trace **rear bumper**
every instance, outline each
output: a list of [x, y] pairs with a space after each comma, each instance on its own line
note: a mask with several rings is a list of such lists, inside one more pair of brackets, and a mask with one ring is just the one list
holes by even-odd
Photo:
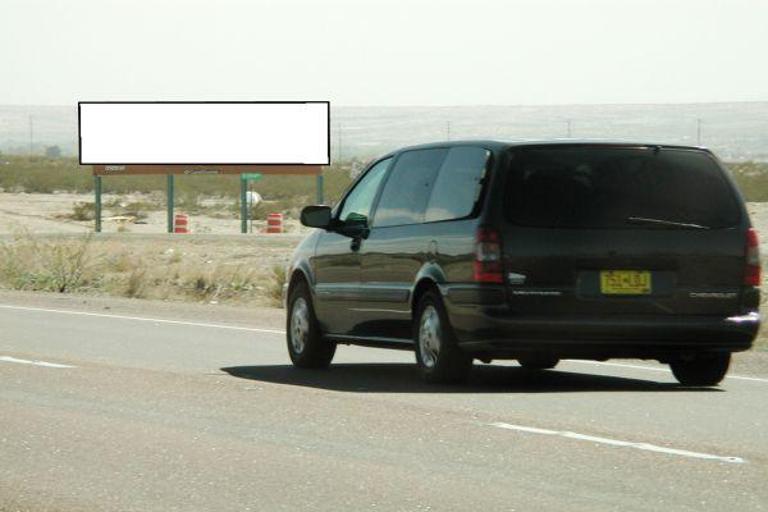
[[504, 306], [470, 306], [449, 307], [451, 320], [461, 348], [473, 354], [513, 358], [532, 353], [547, 353], [563, 358], [602, 358], [625, 357], [662, 358], [682, 353], [705, 350], [735, 352], [750, 349], [760, 327], [760, 319], [757, 312], [731, 317], [695, 316], [614, 316], [559, 315], [551, 317], [517, 317]]

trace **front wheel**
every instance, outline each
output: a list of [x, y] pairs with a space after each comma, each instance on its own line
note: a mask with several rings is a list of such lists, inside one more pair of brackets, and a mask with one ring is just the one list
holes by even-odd
[[327, 368], [330, 364], [336, 351], [336, 344], [323, 339], [315, 315], [309, 289], [305, 282], [301, 282], [292, 289], [288, 301], [287, 323], [286, 334], [288, 351], [294, 366], [302, 368]]
[[671, 369], [676, 379], [682, 384], [686, 386], [714, 386], [721, 382], [727, 373], [730, 363], [731, 357], [730, 353], [715, 353], [711, 354], [700, 354], [688, 359], [682, 359], [675, 360], [669, 363]]
[[459, 349], [440, 296], [435, 291], [428, 291], [420, 299], [415, 318], [414, 334], [416, 349], [416, 358], [423, 377], [428, 383], [457, 383], [465, 381], [472, 367], [473, 359]]

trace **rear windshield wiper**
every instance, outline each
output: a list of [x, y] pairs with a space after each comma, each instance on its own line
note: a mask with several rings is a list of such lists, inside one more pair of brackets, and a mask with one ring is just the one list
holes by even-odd
[[650, 218], [630, 216], [625, 221], [632, 224], [648, 224], [669, 227], [688, 229], [704, 229], [702, 230], [711, 229], [707, 226], [693, 223], [687, 223], [661, 219]]

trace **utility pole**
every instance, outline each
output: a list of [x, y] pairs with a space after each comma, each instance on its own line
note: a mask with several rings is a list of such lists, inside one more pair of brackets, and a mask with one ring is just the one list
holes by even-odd
[[567, 134], [567, 138], [571, 138], [572, 136], [572, 120], [568, 119], [567, 121], [566, 119]]
[[697, 118], [697, 145], [701, 146], [702, 140], [702, 120], [701, 118]]
[[342, 154], [342, 124], [338, 122], [337, 127], [337, 156], [339, 163], [340, 164], [341, 164], [343, 152]]
[[449, 140], [451, 139], [451, 123], [449, 119], [447, 122], [446, 120], [446, 139]]
[[30, 157], [33, 153], [34, 139], [34, 137], [33, 118], [31, 114], [30, 114], [28, 120], [29, 118], [29, 151]]

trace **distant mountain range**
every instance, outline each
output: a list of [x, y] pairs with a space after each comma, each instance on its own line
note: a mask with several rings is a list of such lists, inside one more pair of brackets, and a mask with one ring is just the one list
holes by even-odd
[[[501, 106], [407, 107], [332, 107], [332, 156], [334, 160], [356, 157], [367, 158], [401, 146], [450, 139], [492, 138], [497, 139], [601, 138], [696, 145], [700, 143], [713, 149], [726, 161], [752, 160], [768, 161], [768, 102], [741, 102], [734, 103], [621, 105]], [[65, 155], [77, 155], [77, 106], [0, 106], [0, 151], [11, 154], [24, 154], [31, 151], [42, 154], [46, 146], [58, 145]]]

